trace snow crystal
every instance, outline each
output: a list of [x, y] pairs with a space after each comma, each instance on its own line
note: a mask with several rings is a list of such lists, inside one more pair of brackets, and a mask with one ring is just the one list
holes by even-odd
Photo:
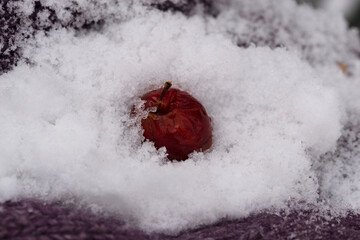
[[[99, 5], [92, 1], [43, 1], [44, 6], [54, 9], [60, 21], [71, 22], [71, 8], [84, 11], [83, 19], [106, 20], [99, 31], [80, 32], [59, 26], [45, 33], [41, 31], [22, 45], [23, 58], [13, 70], [0, 76], [0, 201], [32, 197], [50, 201], [54, 200], [73, 201], [82, 206], [90, 206], [115, 215], [126, 221], [147, 231], [175, 232], [214, 222], [223, 218], [240, 218], [261, 210], [285, 208], [288, 200], [317, 204], [318, 200], [324, 198], [329, 202], [338, 202], [341, 195], [342, 206], [360, 207], [355, 202], [359, 193], [360, 178], [354, 168], [358, 160], [359, 137], [354, 133], [360, 112], [360, 100], [355, 87], [359, 85], [359, 61], [354, 49], [359, 50], [358, 42], [354, 37], [355, 32], [347, 29], [344, 21], [339, 15], [333, 20], [333, 13], [318, 11], [283, 0], [272, 5], [268, 0], [247, 1], [222, 1], [216, 5], [220, 13], [216, 18], [199, 12], [189, 17], [180, 13], [164, 12], [151, 8], [149, 4], [132, 4], [109, 1]], [[130, 115], [131, 109], [147, 91], [160, 87], [167, 80], [172, 80], [175, 87], [186, 91], [202, 102], [213, 122], [213, 147], [204, 153], [193, 153], [186, 162], [167, 162], [165, 148], [156, 150], [152, 142], [144, 141], [139, 120]], [[48, 25], [48, 10], [38, 15], [37, 21]], [[345, 75], [337, 66], [338, 61], [349, 67]], [[20, 11], [29, 16], [33, 5], [29, 4]]]

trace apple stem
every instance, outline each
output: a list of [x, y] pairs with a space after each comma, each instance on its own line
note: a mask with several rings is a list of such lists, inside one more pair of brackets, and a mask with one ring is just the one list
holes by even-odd
[[157, 102], [158, 103], [158, 107], [160, 107], [162, 102], [162, 99], [167, 91], [169, 90], [172, 85], [172, 82], [170, 81], [166, 81], [168, 82], [165, 82], [163, 90]]

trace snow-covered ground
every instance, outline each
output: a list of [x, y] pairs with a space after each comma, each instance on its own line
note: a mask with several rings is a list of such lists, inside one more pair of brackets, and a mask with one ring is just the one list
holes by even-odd
[[[101, 28], [91, 31], [79, 31], [58, 26], [47, 32], [38, 31], [34, 39], [18, 40], [22, 48], [23, 58], [14, 69], [0, 76], [0, 200], [31, 198], [69, 202], [113, 214], [146, 231], [174, 232], [215, 222], [223, 218], [239, 218], [267, 209], [284, 209], [291, 203], [302, 202], [318, 205], [325, 209], [357, 211], [359, 207], [360, 183], [360, 45], [357, 31], [348, 29], [342, 16], [332, 11], [318, 10], [287, 0], [268, 1], [264, 0], [218, 1], [213, 6], [217, 11], [216, 17], [206, 13], [199, 3], [188, 16], [178, 12], [164, 12], [151, 7], [150, 1], [120, 2], [107, 0], [98, 5], [95, 1], [59, 1], [43, 0], [43, 4], [56, 12], [59, 21], [66, 24], [72, 21], [75, 7], [85, 18], [105, 21]], [[167, 80], [173, 81], [174, 87], [187, 91], [203, 103], [213, 122], [213, 146], [208, 152], [194, 153], [186, 162], [167, 162], [165, 149], [156, 150], [151, 142], [143, 142], [142, 131], [139, 120], [130, 116], [131, 109], [147, 91], [160, 87]], [[25, 18], [34, 12], [34, 1], [14, 1], [14, 6]], [[46, 7], [35, 21], [44, 26], [49, 25], [50, 12]]]

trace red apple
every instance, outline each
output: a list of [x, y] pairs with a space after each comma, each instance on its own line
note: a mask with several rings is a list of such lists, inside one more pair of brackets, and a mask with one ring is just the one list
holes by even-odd
[[156, 109], [155, 111], [149, 112], [147, 117], [143, 119], [141, 123], [144, 130], [143, 136], [154, 143], [156, 148], [165, 147], [168, 154], [168, 159], [173, 160], [186, 160], [189, 154], [195, 151], [203, 151], [209, 149], [212, 144], [212, 132], [211, 121], [205, 109], [199, 101], [186, 92], [178, 89], [171, 88], [171, 82], [166, 82], [164, 88], [151, 91], [140, 98], [145, 101], [145, 109]]

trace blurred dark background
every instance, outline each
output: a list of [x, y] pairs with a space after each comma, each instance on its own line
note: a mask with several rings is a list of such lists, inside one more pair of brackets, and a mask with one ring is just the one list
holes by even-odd
[[350, 27], [355, 27], [360, 28], [360, 0], [296, 0], [298, 3], [302, 4], [306, 4], [310, 5], [315, 8], [321, 8], [328, 9], [332, 11], [336, 11], [339, 12], [344, 15], [347, 20]]

